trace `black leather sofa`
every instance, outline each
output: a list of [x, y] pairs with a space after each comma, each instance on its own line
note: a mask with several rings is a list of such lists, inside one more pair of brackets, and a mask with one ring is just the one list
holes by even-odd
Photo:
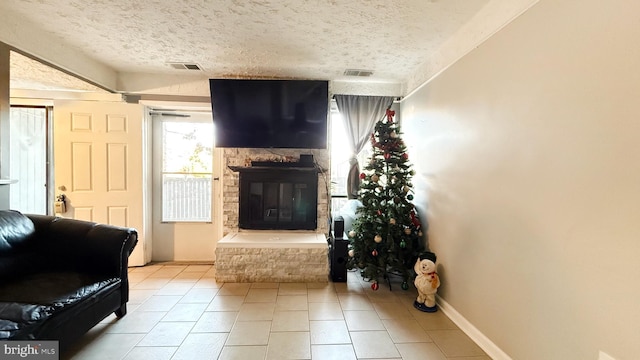
[[58, 340], [61, 350], [67, 349], [71, 344], [112, 312], [119, 318], [125, 315], [129, 295], [128, 274], [128, 258], [137, 243], [137, 233], [134, 229], [50, 216], [34, 215], [25, 215], [16, 211], [2, 210], [0, 214], [0, 340]]

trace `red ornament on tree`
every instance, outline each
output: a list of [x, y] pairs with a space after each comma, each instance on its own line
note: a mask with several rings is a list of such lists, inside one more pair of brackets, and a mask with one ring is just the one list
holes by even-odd
[[377, 250], [374, 249], [371, 254], [373, 255], [371, 256], [375, 256], [374, 257], [378, 255], [378, 254]]
[[361, 180], [364, 180], [366, 177], [367, 176], [363, 173], [362, 172], [359, 176]]
[[406, 159], [404, 160], [408, 159], [408, 154], [407, 153], [403, 153], [402, 155], [403, 159]]
[[379, 284], [377, 282], [373, 282], [371, 286], [372, 290], [377, 291], [379, 287]]
[[390, 160], [391, 154], [387, 152], [387, 153], [384, 154], [384, 158], [388, 160], [389, 158]]
[[415, 211], [412, 210], [410, 214], [412, 224], [417, 227], [421, 226], [421, 224], [419, 220], [416, 216]]

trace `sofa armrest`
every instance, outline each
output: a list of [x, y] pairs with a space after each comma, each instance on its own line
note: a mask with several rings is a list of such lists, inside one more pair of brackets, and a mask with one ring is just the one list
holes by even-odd
[[33, 222], [35, 226], [35, 236], [39, 247], [57, 258], [56, 262], [63, 268], [71, 268], [75, 270], [106, 275], [112, 277], [119, 277], [126, 282], [127, 278], [128, 258], [137, 243], [137, 233], [135, 229], [71, 219], [50, 216], [36, 215], [27, 215]]

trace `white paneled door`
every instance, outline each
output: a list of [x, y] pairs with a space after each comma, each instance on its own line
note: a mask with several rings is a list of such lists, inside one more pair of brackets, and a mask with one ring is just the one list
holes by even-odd
[[134, 228], [138, 229], [139, 241], [128, 263], [133, 266], [144, 265], [145, 233], [143, 215], [143, 106], [116, 102], [82, 101], [60, 101], [54, 103], [54, 172], [56, 196], [64, 194], [66, 198], [66, 211], [57, 215], [65, 217]]

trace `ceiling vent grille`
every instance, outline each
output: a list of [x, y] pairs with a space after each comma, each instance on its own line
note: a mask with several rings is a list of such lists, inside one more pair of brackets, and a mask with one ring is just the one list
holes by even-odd
[[352, 69], [348, 69], [344, 71], [344, 75], [347, 76], [366, 77], [373, 75], [373, 71], [371, 70]]
[[172, 68], [182, 70], [192, 70], [201, 71], [202, 69], [198, 64], [192, 63], [181, 63], [176, 62], [172, 63], [168, 63]]

